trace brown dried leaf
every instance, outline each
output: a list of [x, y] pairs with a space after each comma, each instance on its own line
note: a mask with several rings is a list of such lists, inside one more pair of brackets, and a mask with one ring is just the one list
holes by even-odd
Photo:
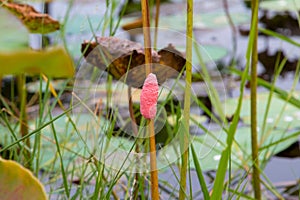
[[[81, 50], [87, 61], [101, 69], [109, 72], [116, 80], [122, 80], [125, 76], [126, 72], [129, 72], [126, 76], [126, 83], [131, 86], [139, 88], [141, 87], [145, 79], [145, 60], [144, 49], [141, 44], [124, 39], [119, 39], [115, 37], [98, 37], [96, 42], [84, 41]], [[182, 70], [185, 64], [185, 60], [180, 52], [175, 49], [171, 44], [169, 46], [161, 50], [157, 53], [156, 51], [152, 51], [152, 72], [156, 74], [159, 84], [163, 83], [167, 79], [177, 77], [179, 72]]]
[[31, 33], [37, 33], [46, 34], [60, 29], [60, 25], [59, 22], [50, 17], [48, 14], [43, 14], [36, 11], [32, 6], [25, 4], [21, 4], [9, 2], [2, 0], [0, 0], [1, 4], [1, 6], [5, 8], [18, 17]]
[[[160, 74], [162, 74], [165, 79], [161, 81], [164, 81], [168, 78], [175, 78], [178, 76], [178, 72], [181, 72], [185, 65], [186, 61], [187, 60], [183, 57], [182, 53], [175, 49], [173, 45], [169, 43], [168, 47], [166, 47], [158, 51], [158, 53], [160, 57], [160, 62], [159, 60], [160, 67], [156, 70], [158, 70]], [[170, 67], [175, 70], [170, 70], [170, 68], [168, 67]], [[161, 67], [163, 66], [169, 66], [167, 67]], [[155, 72], [155, 67], [154, 70]]]

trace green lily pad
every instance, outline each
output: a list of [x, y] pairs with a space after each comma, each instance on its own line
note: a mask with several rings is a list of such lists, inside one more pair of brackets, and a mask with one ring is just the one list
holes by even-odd
[[[210, 13], [194, 14], [194, 25], [193, 27], [197, 29], [212, 29], [221, 28], [229, 25], [227, 18], [224, 12], [213, 12], [215, 13]], [[186, 13], [177, 13], [174, 15], [161, 16], [159, 20], [159, 28], [166, 28], [180, 31], [184, 31], [186, 28]], [[248, 14], [242, 13], [231, 13], [231, 16], [234, 23], [236, 25], [242, 24], [251, 22], [250, 21], [250, 17]], [[121, 26], [128, 23], [129, 22], [134, 21], [137, 19], [133, 17], [129, 18], [124, 18], [121, 22]]]
[[[59, 142], [60, 150], [62, 154], [64, 167], [66, 165], [66, 170], [79, 167], [86, 164], [87, 159], [94, 153], [97, 159], [99, 155], [105, 155], [105, 151], [109, 153], [117, 150], [125, 152], [129, 151], [134, 142], [125, 138], [117, 137], [113, 137], [109, 139], [106, 135], [107, 128], [109, 122], [105, 119], [101, 117], [97, 117], [92, 114], [82, 113], [74, 114], [70, 117], [76, 125], [76, 130], [73, 126], [69, 118], [66, 116], [61, 117], [54, 122], [55, 131]], [[42, 139], [41, 144], [41, 152], [39, 162], [40, 167], [46, 170], [53, 171], [60, 171], [60, 163], [59, 159], [53, 131], [52, 126], [48, 126], [41, 130]], [[34, 125], [30, 126], [34, 129]]]
[[0, 158], [0, 193], [1, 199], [6, 200], [16, 199], [20, 200], [33, 199], [42, 200], [47, 199], [45, 191], [38, 179], [34, 177], [30, 171], [14, 161], [6, 160]]
[[[298, 140], [300, 127], [300, 111], [293, 106], [285, 102], [275, 95], [273, 97], [271, 103], [265, 131], [262, 130], [263, 117], [267, 105], [267, 101], [269, 93], [262, 93], [258, 95], [258, 136], [260, 147], [259, 156], [260, 160], [267, 160], [272, 156], [285, 149]], [[203, 170], [216, 170], [221, 157], [221, 153], [225, 147], [227, 136], [225, 132], [219, 129], [211, 130], [213, 135], [206, 134], [199, 136], [194, 136], [192, 141], [199, 159], [201, 166]], [[238, 128], [235, 137], [235, 142], [232, 147], [232, 168], [237, 169], [244, 165], [251, 166], [251, 130], [249, 125], [245, 125]], [[163, 151], [159, 152], [159, 162], [166, 161], [165, 157], [170, 161], [175, 161], [180, 157], [178, 145], [168, 145]], [[243, 101], [243, 106], [241, 112], [241, 119], [246, 124], [250, 124], [250, 97], [245, 94]], [[234, 112], [237, 105], [237, 99], [228, 99], [226, 102], [226, 115], [231, 116]], [[295, 98], [299, 98], [299, 93], [294, 93]], [[281, 117], [278, 116], [281, 112], [283, 108], [283, 112]], [[166, 165], [166, 163], [159, 163], [160, 166], [164, 164]], [[190, 165], [194, 168], [193, 164]]]
[[[216, 170], [218, 166], [219, 160], [221, 156], [221, 152], [224, 150], [224, 146], [221, 145], [219, 141], [221, 141], [225, 144], [226, 140], [227, 134], [223, 132], [217, 140], [210, 136], [204, 136], [196, 137], [193, 141], [194, 146], [204, 170]], [[235, 136], [236, 143], [233, 144], [232, 151], [232, 168], [235, 169], [241, 168], [241, 166], [250, 166], [252, 161], [251, 160], [251, 131], [249, 127], [244, 127], [238, 129]], [[298, 139], [298, 137], [289, 138], [288, 140], [282, 140], [285, 138], [293, 134], [295, 132], [286, 132], [283, 130], [275, 130], [273, 129], [271, 133], [264, 141], [260, 147], [268, 146], [270, 144], [278, 142], [278, 144], [265, 149], [259, 151], [259, 156], [260, 160], [268, 160], [272, 156], [288, 147]], [[259, 138], [262, 137], [262, 133], [259, 131]]]
[[79, 43], [77, 39], [75, 40], [68, 39], [67, 42], [68, 40], [67, 44], [68, 43], [67, 47], [68, 51], [72, 57], [72, 58], [77, 59], [78, 59], [82, 56], [81, 49], [81, 45], [80, 41]]
[[266, 0], [268, 1], [264, 1], [260, 2], [259, 6], [261, 9], [275, 11], [282, 12], [287, 11], [291, 11], [291, 12], [295, 11], [299, 11], [300, 9], [300, 1], [294, 0]]
[[[223, 27], [229, 25], [228, 21], [224, 12], [217, 12], [215, 13], [204, 13], [199, 15], [199, 14], [194, 15], [194, 28], [203, 29], [214, 29]], [[160, 19], [159, 26], [162, 28], [171, 28], [177, 30], [185, 30], [186, 26], [186, 22], [185, 15], [180, 14], [176, 14], [178, 15], [162, 16]], [[237, 24], [241, 24], [248, 23], [250, 20], [249, 15], [248, 15], [244, 13], [231, 13], [231, 16], [233, 20], [234, 24], [239, 25]]]
[[[199, 123], [202, 124], [200, 123], [205, 123], [207, 121], [207, 117], [206, 117], [202, 115], [201, 116], [193, 114], [190, 114], [190, 126], [195, 126]], [[167, 119], [169, 124], [173, 126], [177, 125], [175, 124], [176, 122], [176, 117], [178, 116], [174, 115], [169, 115]]]
[[[82, 15], [77, 15], [70, 17], [70, 19], [66, 22], [65, 26], [65, 30], [67, 34], [79, 34], [90, 33], [93, 31], [97, 31], [99, 28], [99, 23], [100, 23], [103, 16], [99, 15], [88, 15], [90, 16]], [[90, 25], [89, 23], [90, 20]]]
[[[36, 82], [31, 82], [26, 84], [27, 90], [28, 92], [32, 93], [36, 93], [40, 91], [40, 81], [34, 81]], [[51, 81], [51, 83], [55, 90], [57, 91], [61, 90], [65, 88], [64, 85], [65, 87], [65, 80], [55, 80]], [[47, 88], [47, 82], [43, 81], [42, 82], [42, 92], [45, 92]], [[49, 92], [49, 89], [48, 90]]]
[[[223, 132], [217, 137], [211, 135], [195, 136], [192, 141], [193, 144], [199, 159], [199, 161], [203, 170], [217, 170], [222, 151], [225, 149], [224, 145], [226, 142], [227, 134]], [[245, 165], [250, 166], [252, 161], [251, 160], [251, 131], [249, 127], [242, 127], [237, 130], [235, 137], [236, 143], [233, 144], [232, 151], [232, 169], [238, 169]], [[298, 138], [297, 136], [290, 138], [286, 140], [284, 139], [290, 136], [295, 132], [286, 132], [283, 130], [275, 130], [273, 129], [270, 135], [266, 138], [260, 147], [265, 147], [273, 143], [278, 143], [277, 145], [273, 145], [269, 147], [259, 151], [259, 156], [260, 160], [267, 160], [273, 155], [285, 149], [295, 142]], [[180, 151], [178, 146], [169, 145], [158, 153], [159, 166], [166, 165], [166, 158], [168, 158], [169, 162], [173, 162], [180, 158]], [[191, 157], [191, 168], [194, 168], [194, 163]], [[259, 138], [262, 136], [261, 131], [259, 134]]]
[[19, 20], [14, 16], [10, 13], [4, 9], [0, 7], [0, 52], [4, 52], [3, 51], [7, 52], [17, 50], [21, 50], [26, 49], [28, 48], [29, 40], [29, 34], [27, 30]]
[[[220, 46], [212, 45], [200, 45], [198, 48], [202, 57], [204, 63], [206, 63], [214, 61], [214, 62], [219, 60], [223, 58], [227, 55], [228, 51], [226, 48]], [[193, 49], [193, 55], [192, 60], [193, 58], [193, 64], [198, 65], [200, 64], [199, 58], [197, 54], [196, 47], [194, 44]], [[185, 51], [185, 47], [176, 47], [181, 51]]]
[[[279, 98], [276, 94], [274, 94], [271, 101], [269, 113], [267, 119], [267, 124], [270, 128], [270, 126], [274, 126], [279, 128], [286, 129], [290, 130], [295, 128], [299, 128], [300, 120], [300, 111], [295, 107]], [[264, 114], [266, 110], [269, 93], [262, 93], [258, 95], [258, 109], [257, 107], [258, 115], [258, 128], [261, 128], [262, 126]], [[240, 117], [241, 117], [244, 123], [250, 124], [250, 96], [245, 94], [243, 101], [243, 105]], [[237, 99], [228, 99], [226, 102], [226, 107], [225, 107], [227, 115], [230, 116], [232, 115], [236, 107], [237, 103]], [[299, 98], [299, 92], [293, 94], [295, 98]], [[280, 115], [281, 112], [283, 112], [281, 116]]]

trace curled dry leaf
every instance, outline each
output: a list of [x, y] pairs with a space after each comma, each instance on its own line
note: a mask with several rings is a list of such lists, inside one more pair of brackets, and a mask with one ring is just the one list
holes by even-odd
[[[81, 50], [87, 61], [89, 63], [101, 69], [107, 71], [116, 79], [122, 81], [126, 80], [126, 84], [140, 89], [143, 84], [146, 77], [145, 68], [145, 58], [144, 49], [142, 45], [138, 43], [124, 39], [120, 39], [115, 37], [97, 37], [97, 42], [83, 41]], [[158, 52], [152, 50], [152, 71], [157, 77], [159, 84], [162, 84], [167, 78], [176, 78], [185, 65], [185, 59], [180, 52], [175, 49], [171, 44]]]
[[60, 25], [59, 22], [50, 17], [48, 14], [44, 14], [40, 13], [33, 8], [32, 6], [25, 4], [21, 4], [9, 2], [2, 0], [0, 0], [1, 4], [0, 5], [8, 10], [20, 19], [22, 22], [28, 29], [31, 33], [37, 33], [46, 34], [60, 29]]

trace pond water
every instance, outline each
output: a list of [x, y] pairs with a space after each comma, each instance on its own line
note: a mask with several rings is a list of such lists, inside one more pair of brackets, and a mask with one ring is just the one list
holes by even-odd
[[[222, 58], [208, 64], [214, 71], [217, 63], [219, 67], [228, 65], [234, 52], [234, 39], [232, 35], [232, 29], [227, 25], [221, 0], [219, 1], [213, 1], [197, 0], [195, 3], [195, 19], [198, 19], [198, 15], [204, 14], [209, 23], [195, 21], [196, 26], [194, 31], [194, 35], [197, 42], [205, 47], [205, 45], [211, 45], [217, 48], [207, 51], [213, 55], [217, 52], [225, 50], [225, 54]], [[97, 30], [97, 26], [105, 24], [102, 20], [107, 16], [109, 11], [106, 10], [105, 1], [75, 1], [70, 13], [70, 17], [66, 27], [66, 40], [70, 51], [77, 60], [80, 55], [80, 46], [83, 41], [92, 37], [88, 21], [88, 18], [97, 35], [107, 35], [108, 31]], [[185, 33], [184, 21], [179, 18], [185, 15], [185, 3], [180, 0], [176, 0], [169, 4], [161, 4], [161, 18], [163, 31], [159, 31], [158, 46], [162, 47], [166, 45], [171, 42], [175, 47], [184, 47], [185, 42], [180, 35]], [[251, 13], [248, 7], [246, 8], [244, 2], [240, 0], [229, 0], [229, 10], [237, 24], [236, 29], [236, 43], [237, 47], [234, 58], [238, 60], [238, 66], [242, 69], [245, 65], [245, 53], [247, 48], [248, 38], [240, 35], [239, 28], [244, 29], [248, 29]], [[300, 158], [289, 159], [285, 158], [272, 157], [266, 166], [264, 172], [273, 184], [300, 179]], [[278, 50], [282, 50], [287, 57], [291, 60], [300, 59], [300, 54], [299, 47], [271, 37], [260, 36], [258, 42], [258, 48], [259, 52], [266, 50], [272, 55]], [[51, 15], [55, 18], [59, 19], [63, 17], [67, 10], [69, 4], [62, 1], [54, 1], [51, 5]], [[280, 77], [277, 86], [285, 90], [290, 90], [294, 78], [293, 71], [284, 77]], [[239, 82], [234, 80], [232, 85], [225, 84], [225, 89], [229, 91], [221, 94], [237, 98], [239, 94]], [[174, 176], [173, 172], [168, 171], [160, 175], [162, 179], [167, 180]], [[125, 38], [132, 38], [129, 33], [125, 33], [119, 28], [116, 35]], [[32, 36], [32, 45], [36, 48], [40, 46], [39, 40], [37, 40], [37, 36]], [[259, 62], [259, 74], [263, 73], [265, 69], [263, 65]], [[142, 42], [142, 34], [133, 36], [137, 41]], [[300, 35], [291, 37], [291, 38], [300, 43]], [[122, 4], [119, 4], [115, 12], [117, 16]], [[197, 181], [193, 181], [194, 188], [199, 188]], [[129, 19], [123, 21], [129, 21], [137, 17], [132, 14]], [[261, 87], [257, 89], [261, 92], [268, 91]], [[297, 84], [296, 90], [300, 91], [300, 84]], [[37, 9], [41, 9], [40, 4], [35, 4]], [[57, 41], [54, 34], [53, 42], [62, 42]], [[265, 13], [260, 12], [260, 17]], [[221, 13], [219, 17], [213, 17]], [[171, 29], [171, 31], [165, 31], [165, 29]], [[246, 94], [249, 94], [249, 90], [246, 90]], [[201, 199], [199, 196], [194, 199]], [[227, 83], [227, 79], [223, 80]], [[197, 84], [196, 88], [200, 87]]]

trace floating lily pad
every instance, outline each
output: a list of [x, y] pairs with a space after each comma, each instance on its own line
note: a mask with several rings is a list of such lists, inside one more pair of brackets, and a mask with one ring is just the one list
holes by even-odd
[[[258, 95], [258, 136], [261, 150], [259, 152], [260, 160], [266, 159], [285, 149], [298, 140], [300, 133], [299, 134], [300, 126], [299, 127], [300, 119], [300, 111], [293, 106], [280, 99], [275, 95], [273, 96], [269, 113], [266, 124], [266, 130], [263, 132], [262, 128], [263, 118], [267, 104], [267, 100], [269, 93], [263, 93]], [[224, 144], [226, 144], [227, 134], [221, 130], [210, 130], [213, 135], [206, 134], [199, 136], [195, 136], [192, 141], [199, 158], [203, 170], [216, 170], [218, 166], [219, 160], [221, 157], [221, 152], [225, 149]], [[251, 130], [249, 125], [245, 125], [238, 128], [235, 137], [236, 143], [233, 144], [232, 155], [232, 168], [236, 169], [243, 165], [251, 165]], [[168, 146], [159, 153], [159, 161], [167, 158], [171, 161], [175, 161], [181, 156], [177, 153], [180, 153], [179, 146]], [[246, 124], [250, 124], [250, 97], [245, 95], [241, 112], [242, 121]], [[237, 105], [237, 99], [228, 99], [226, 102], [226, 115], [231, 116], [234, 112]], [[279, 119], [277, 119], [283, 108], [284, 108], [282, 115]], [[299, 93], [292, 94], [297, 98], [299, 98]], [[268, 146], [273, 143], [275, 145]], [[167, 163], [159, 163], [161, 165]], [[161, 156], [164, 159], [160, 159]]]
[[[219, 161], [221, 154], [225, 147], [221, 145], [218, 141], [211, 136], [197, 136], [193, 141], [194, 146], [204, 170], [209, 170], [213, 169], [216, 170], [218, 166]], [[238, 129], [235, 136], [236, 143], [233, 144], [232, 151], [232, 168], [237, 169], [244, 165], [251, 165], [251, 131], [249, 127], [244, 127]], [[269, 158], [279, 152], [290, 146], [293, 142], [297, 141], [298, 137], [291, 138], [287, 140], [283, 141], [282, 140], [287, 137], [293, 134], [295, 132], [286, 132], [283, 130], [272, 130], [271, 134], [265, 140], [261, 146], [262, 147], [267, 146], [272, 143], [278, 142], [278, 144], [265, 149], [259, 151], [259, 156], [260, 160], [264, 160]], [[221, 141], [225, 144], [226, 143], [227, 133], [223, 132], [217, 140]], [[259, 138], [263, 135], [259, 132]]]
[[[196, 14], [194, 16], [194, 25], [193, 27], [197, 29], [212, 29], [221, 28], [229, 25], [227, 18], [224, 12], [216, 12], [212, 13], [208, 13]], [[175, 15], [161, 16], [159, 20], [159, 28], [167, 28], [180, 31], [184, 31], [186, 28], [186, 14], [184, 13], [176, 13]], [[250, 17], [248, 14], [242, 13], [231, 13], [231, 16], [234, 23], [236, 25], [242, 24], [251, 22], [250, 21]], [[129, 22], [134, 21], [137, 19], [132, 17], [133, 18], [126, 18], [122, 20], [121, 25], [127, 24]]]
[[[228, 51], [226, 48], [220, 46], [212, 45], [199, 45], [198, 49], [199, 49], [201, 55], [204, 63], [206, 63], [214, 61], [214, 62], [219, 60], [223, 58], [227, 55]], [[193, 49], [193, 55], [192, 60], [193, 58], [193, 64], [199, 65], [200, 63], [198, 55], [197, 54], [196, 47], [194, 44]], [[184, 51], [185, 51], [185, 47], [178, 47], [179, 50]]]
[[[207, 121], [207, 117], [202, 115], [201, 116], [193, 114], [190, 114], [190, 126], [196, 126], [199, 122], [200, 124], [202, 123], [206, 123]], [[167, 119], [169, 124], [173, 126], [177, 125], [175, 124], [177, 119], [176, 117], [178, 116], [175, 115], [169, 115]]]
[[91, 15], [87, 16], [81, 15], [75, 15], [71, 17], [70, 18], [66, 23], [65, 26], [65, 30], [67, 34], [78, 34], [91, 33], [92, 31], [97, 32], [95, 31], [99, 30], [99, 25], [103, 16], [99, 15]]
[[45, 191], [38, 179], [34, 177], [30, 171], [19, 164], [17, 162], [0, 158], [0, 195], [2, 200], [7, 200], [16, 199], [23, 200], [30, 199], [45, 200], [47, 199]]
[[[276, 94], [273, 94], [270, 107], [269, 113], [267, 118], [267, 122], [266, 122], [269, 127], [272, 126], [279, 128], [291, 130], [296, 128], [300, 128], [300, 111], [295, 107], [279, 98]], [[263, 118], [266, 110], [269, 93], [262, 93], [258, 95], [258, 109], [257, 107], [258, 114], [258, 128], [262, 128]], [[245, 94], [243, 101], [243, 105], [240, 116], [245, 124], [250, 124], [250, 96]], [[228, 99], [226, 102], [226, 107], [225, 107], [227, 115], [230, 116], [233, 114], [237, 105], [237, 99]], [[292, 93], [298, 100], [299, 96], [299, 93]], [[279, 114], [283, 111], [282, 115]]]
[[72, 58], [77, 59], [79, 59], [82, 54], [80, 50], [81, 49], [81, 45], [82, 44], [78, 43], [78, 39], [75, 39], [73, 40], [69, 38], [66, 40], [68, 41], [67, 45], [68, 43], [67, 47], [68, 51], [72, 57]]
[[[55, 121], [54, 125], [63, 159], [64, 166], [73, 167], [78, 167], [86, 164], [86, 159], [90, 157], [91, 153], [95, 153], [97, 157], [105, 152], [112, 152], [118, 150], [125, 152], [129, 151], [134, 142], [125, 138], [117, 137], [108, 138], [106, 134], [109, 125], [107, 120], [101, 117], [97, 117], [92, 114], [82, 113], [74, 114], [70, 117], [76, 125], [76, 130], [67, 116], [63, 116]], [[39, 163], [40, 167], [46, 170], [60, 171], [60, 165], [57, 152], [57, 148], [55, 143], [52, 126], [48, 126], [41, 130], [42, 135], [42, 139], [41, 143], [42, 145]], [[34, 129], [34, 125], [30, 126]]]
[[[199, 15], [199, 14], [194, 15], [194, 28], [203, 29], [212, 29], [224, 27], [229, 25], [228, 20], [225, 14], [226, 13], [218, 12], [216, 13], [204, 13]], [[175, 15], [169, 16], [162, 16], [160, 19], [159, 25], [160, 27], [176, 29], [177, 30], [185, 30], [186, 26], [186, 22], [185, 15], [179, 14]], [[233, 21], [236, 25], [241, 24], [247, 23], [250, 19], [248, 14], [242, 13], [231, 13], [231, 18], [232, 16]]]
[[[40, 81], [34, 81], [36, 82], [31, 82], [26, 84], [27, 90], [28, 92], [32, 93], [36, 93], [40, 91]], [[51, 83], [55, 90], [59, 91], [60, 90], [64, 89], [65, 83], [65, 81], [63, 80], [53, 80], [55, 81], [51, 81]], [[43, 81], [42, 82], [42, 92], [45, 92], [47, 88], [47, 82]], [[49, 89], [48, 90], [49, 92]]]
[[279, 12], [289, 11], [293, 12], [294, 11], [299, 11], [300, 9], [300, 1], [296, 0], [266, 0], [268, 1], [264, 1], [260, 2], [259, 6], [261, 9], [275, 11], [281, 11]]
[[29, 40], [29, 34], [27, 30], [17, 18], [7, 11], [0, 7], [0, 52], [6, 51], [4, 52], [27, 49], [28, 48]]
[[[200, 162], [203, 170], [216, 170], [218, 166], [219, 161], [221, 157], [221, 154], [225, 147], [222, 145], [226, 143], [227, 134], [223, 132], [217, 137], [211, 135], [195, 136], [192, 141]], [[232, 169], [237, 169], [244, 165], [251, 165], [251, 131], [249, 127], [242, 127], [237, 130], [235, 137], [236, 142], [232, 148]], [[298, 140], [298, 137], [296, 136], [283, 141], [284, 138], [291, 136], [294, 132], [286, 132], [283, 130], [272, 130], [271, 134], [265, 139], [261, 147], [265, 147], [270, 144], [278, 142], [278, 144], [264, 149], [259, 151], [260, 159], [263, 160], [267, 159], [288, 147], [296, 141]], [[165, 161], [167, 157], [170, 162], [176, 161], [180, 156], [179, 152], [179, 147], [170, 145], [158, 153], [158, 160], [161, 162], [161, 160]], [[191, 168], [195, 168], [193, 162], [191, 157]], [[259, 138], [262, 136], [261, 131], [259, 134]], [[160, 165], [167, 164], [163, 163], [158, 164]]]

